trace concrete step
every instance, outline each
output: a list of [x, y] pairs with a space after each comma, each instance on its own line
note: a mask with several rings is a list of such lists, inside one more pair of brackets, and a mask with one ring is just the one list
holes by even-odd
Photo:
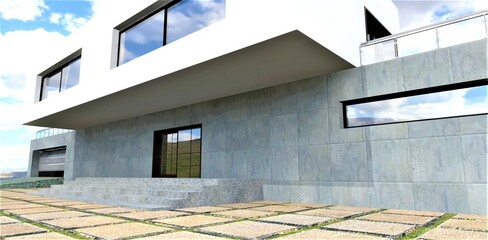
[[92, 186], [84, 186], [72, 185], [68, 186], [64, 185], [60, 185], [52, 188], [53, 189], [68, 191], [83, 191], [95, 193], [103, 193], [121, 195], [143, 195], [163, 197], [184, 198], [188, 197], [189, 193], [199, 192], [203, 190], [203, 188], [197, 189], [199, 190], [194, 190], [190, 191], [182, 189], [175, 190], [167, 189], [158, 190], [150, 188], [128, 188], [125, 186], [114, 186], [110, 187]]
[[218, 179], [210, 179], [188, 178], [76, 178], [75, 180], [69, 181], [65, 181], [66, 184], [75, 183], [84, 183], [91, 182], [99, 184], [119, 184], [117, 185], [124, 184], [139, 184], [143, 185], [145, 184], [158, 185], [162, 184], [163, 185], [176, 185], [181, 184], [186, 185], [190, 184], [193, 185], [197, 184], [198, 185], [215, 185], [218, 183]]

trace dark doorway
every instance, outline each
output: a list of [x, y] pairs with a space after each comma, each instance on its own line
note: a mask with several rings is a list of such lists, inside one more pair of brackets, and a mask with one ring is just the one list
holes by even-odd
[[369, 41], [387, 36], [391, 35], [391, 34], [365, 7], [365, 13], [366, 33], [366, 40]]
[[195, 125], [191, 126], [157, 131], [154, 133], [153, 168], [153, 177], [186, 178], [200, 178], [201, 174], [201, 125]]

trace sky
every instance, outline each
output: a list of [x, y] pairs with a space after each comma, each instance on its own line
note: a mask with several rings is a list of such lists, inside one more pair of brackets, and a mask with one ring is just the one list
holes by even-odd
[[[112, 0], [0, 0], [0, 172], [17, 171], [26, 171], [28, 161], [30, 140], [35, 136], [35, 132], [43, 128], [21, 126], [23, 106], [24, 102], [33, 101], [31, 93], [25, 90], [27, 78], [33, 74], [28, 71], [42, 60], [42, 56], [49, 53], [49, 47], [37, 47], [48, 45], [54, 48], [64, 38], [99, 13], [100, 6]], [[416, 0], [394, 0], [395, 5], [399, 8], [400, 24], [401, 30], [406, 30], [445, 20], [454, 18], [488, 8], [488, 1], [484, 0], [428, 1]]]

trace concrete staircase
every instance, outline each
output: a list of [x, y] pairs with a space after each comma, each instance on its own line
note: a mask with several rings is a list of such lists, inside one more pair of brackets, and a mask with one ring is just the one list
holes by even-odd
[[263, 199], [263, 190], [261, 181], [249, 179], [202, 179], [176, 178], [172, 179], [162, 178], [78, 178], [72, 181], [67, 181], [62, 185], [54, 185], [50, 188], [39, 191], [38, 195], [77, 200], [148, 210], [158, 210], [213, 205], [240, 202], [257, 201]]

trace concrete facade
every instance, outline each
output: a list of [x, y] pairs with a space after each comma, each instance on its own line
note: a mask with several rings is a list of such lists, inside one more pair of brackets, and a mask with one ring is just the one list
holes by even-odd
[[[383, 94], [487, 78], [487, 39], [388, 61], [236, 95], [83, 129], [62, 136], [50, 137], [47, 143], [65, 139], [68, 144], [65, 178], [70, 179], [81, 177], [151, 177], [154, 131], [202, 123], [202, 178], [227, 178], [260, 179], [264, 182], [264, 199], [279, 201], [335, 204], [387, 208], [394, 208], [464, 213], [487, 214], [487, 161], [488, 117], [484, 115], [345, 129], [342, 125], [343, 119], [341, 101]], [[41, 143], [33, 142], [34, 148], [38, 149]]]

